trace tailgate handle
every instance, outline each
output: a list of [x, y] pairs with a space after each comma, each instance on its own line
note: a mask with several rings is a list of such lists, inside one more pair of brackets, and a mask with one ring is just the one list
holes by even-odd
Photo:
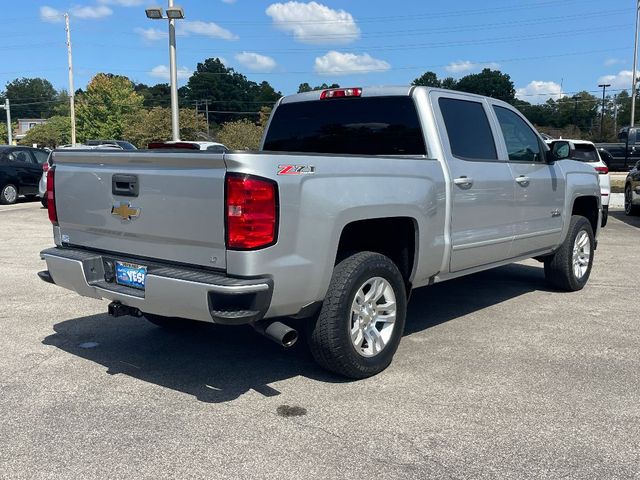
[[112, 193], [115, 195], [137, 197], [139, 193], [139, 184], [137, 175], [123, 174], [114, 174], [112, 178]]

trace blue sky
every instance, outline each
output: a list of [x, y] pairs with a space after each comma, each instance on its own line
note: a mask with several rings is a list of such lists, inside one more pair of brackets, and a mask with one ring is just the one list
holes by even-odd
[[[187, 19], [179, 22], [178, 55], [182, 84], [202, 59], [219, 56], [230, 66], [255, 81], [267, 80], [284, 94], [294, 93], [302, 81], [315, 85], [325, 82], [351, 86], [407, 84], [428, 69], [442, 76], [460, 77], [488, 66], [510, 74], [522, 99], [535, 103], [548, 99], [549, 95], [587, 90], [596, 93], [600, 82], [612, 83], [612, 93], [631, 84], [635, 0], [501, 0], [441, 2], [412, 0], [378, 1], [320, 0], [316, 2], [281, 2], [249, 0], [175, 0], [184, 8]], [[83, 88], [92, 75], [100, 71], [122, 74], [138, 82], [150, 84], [166, 82], [168, 57], [166, 21], [147, 20], [143, 8], [154, 2], [146, 0], [26, 0], [15, 4], [4, 20], [0, 86], [17, 77], [47, 77], [57, 88], [67, 88], [65, 33], [62, 12], [70, 12], [76, 88]]]

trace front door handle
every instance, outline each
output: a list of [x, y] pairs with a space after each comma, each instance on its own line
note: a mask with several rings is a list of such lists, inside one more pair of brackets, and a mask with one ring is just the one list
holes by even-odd
[[530, 183], [530, 178], [524, 175], [520, 175], [514, 180], [522, 186], [525, 187], [529, 185]]
[[460, 176], [462, 177], [455, 178], [453, 182], [454, 182], [454, 184], [459, 186], [463, 188], [468, 188], [472, 186], [473, 184], [473, 179], [470, 177], [464, 176]]

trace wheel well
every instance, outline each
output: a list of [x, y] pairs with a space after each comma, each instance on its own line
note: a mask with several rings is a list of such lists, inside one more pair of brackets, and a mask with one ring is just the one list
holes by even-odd
[[591, 224], [594, 233], [596, 232], [598, 220], [598, 202], [596, 197], [590, 196], [582, 196], [575, 199], [572, 210], [572, 215], [578, 215], [583, 216], [588, 219]]
[[417, 229], [414, 219], [407, 217], [391, 217], [389, 218], [370, 219], [352, 222], [344, 227], [341, 235], [336, 258], [336, 264], [352, 253], [360, 251], [371, 251], [383, 254], [388, 257], [396, 264], [408, 286], [414, 264], [416, 247]]

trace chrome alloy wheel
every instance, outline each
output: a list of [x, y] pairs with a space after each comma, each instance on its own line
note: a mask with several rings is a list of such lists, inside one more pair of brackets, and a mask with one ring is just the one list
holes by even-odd
[[17, 189], [12, 185], [8, 185], [3, 189], [2, 194], [4, 198], [5, 201], [10, 204], [14, 203], [17, 199], [18, 195]]
[[573, 254], [572, 258], [573, 262], [573, 271], [576, 279], [580, 280], [587, 272], [591, 255], [591, 244], [589, 236], [587, 232], [583, 230], [581, 230], [576, 237], [573, 248]]
[[357, 292], [352, 303], [351, 311], [350, 334], [353, 345], [358, 353], [365, 357], [373, 357], [382, 351], [391, 338], [395, 324], [397, 307], [395, 293], [390, 283], [382, 277], [373, 277], [363, 283]]

